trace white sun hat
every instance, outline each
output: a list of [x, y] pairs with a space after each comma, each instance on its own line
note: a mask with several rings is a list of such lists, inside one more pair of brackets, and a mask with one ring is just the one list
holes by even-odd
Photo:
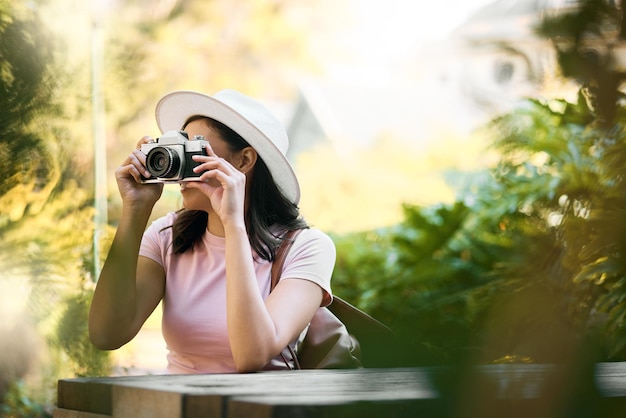
[[167, 94], [158, 101], [156, 108], [156, 119], [158, 126], [162, 133], [172, 130], [180, 130], [185, 122], [192, 116], [200, 115], [214, 119], [224, 124], [244, 138], [257, 152], [268, 168], [276, 184], [290, 201], [297, 204], [300, 198], [300, 190], [297, 178], [286, 156], [289, 144], [287, 135], [280, 121], [263, 105], [257, 101], [234, 90], [223, 90], [212, 96], [192, 91], [177, 91]]

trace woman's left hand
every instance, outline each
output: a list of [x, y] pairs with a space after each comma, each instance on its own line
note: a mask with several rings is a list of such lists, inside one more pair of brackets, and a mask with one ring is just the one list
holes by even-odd
[[192, 157], [199, 165], [193, 169], [195, 173], [202, 173], [199, 177], [199, 181], [191, 181], [186, 184], [186, 188], [195, 188], [203, 192], [210, 200], [213, 209], [220, 218], [224, 225], [234, 222], [244, 222], [244, 210], [246, 179], [246, 175], [237, 169], [225, 159], [218, 156], [208, 145], [206, 149], [208, 155], [196, 155]]

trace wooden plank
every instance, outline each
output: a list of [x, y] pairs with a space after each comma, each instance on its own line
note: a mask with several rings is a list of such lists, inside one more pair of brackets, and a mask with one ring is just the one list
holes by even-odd
[[183, 418], [183, 394], [170, 391], [166, 391], [156, 390], [150, 387], [144, 388], [120, 385], [114, 385], [112, 388], [112, 415], [116, 418]]
[[349, 391], [376, 392], [384, 392], [392, 396], [400, 396], [408, 390], [407, 396], [414, 396], [425, 398], [436, 396], [425, 372], [417, 369], [365, 369], [361, 370], [306, 370], [294, 372], [287, 371], [264, 372], [248, 374], [218, 374], [175, 376], [169, 376], [150, 381], [143, 379], [127, 380], [116, 382], [116, 386], [137, 387], [160, 391], [180, 393], [195, 397], [206, 396], [229, 396], [277, 393], [288, 395], [303, 393], [332, 393]]
[[111, 390], [113, 385], [133, 382], [142, 385], [148, 385], [152, 382], [163, 380], [164, 375], [146, 375], [144, 376], [95, 377], [87, 378], [82, 378], [62, 379], [58, 381], [57, 388], [57, 406], [62, 409], [82, 411], [108, 415], [112, 415], [112, 399]]
[[111, 415], [111, 399], [110, 384], [106, 379], [98, 380], [77, 378], [79, 379], [63, 379], [58, 382], [57, 393], [57, 407], [64, 409], [81, 411], [107, 415]]
[[[362, 416], [363, 411], [377, 408], [377, 403], [386, 405], [381, 411], [397, 414], [390, 416], [406, 417], [409, 411], [419, 410], [425, 418], [428, 408], [434, 403], [426, 401], [437, 398], [423, 371], [404, 369], [400, 370], [317, 371], [279, 372], [261, 373], [250, 375], [219, 376], [218, 381], [214, 375], [199, 379], [192, 385], [199, 391], [195, 396], [201, 399], [209, 393], [216, 395], [221, 393], [226, 400], [225, 417], [280, 417], [333, 415], [340, 417], [353, 412], [357, 416]], [[220, 415], [202, 415], [202, 411], [198, 410], [196, 415], [185, 415], [190, 418]], [[305, 413], [310, 415], [298, 415]]]
[[[115, 406], [120, 402], [117, 393], [140, 393], [132, 390], [149, 391], [123, 402], [132, 405], [142, 405], [149, 404], [148, 409], [161, 402], [166, 404], [152, 414], [168, 409], [170, 414], [179, 414], [175, 409], [182, 403], [183, 412], [182, 416], [189, 418], [212, 416], [222, 417], [228, 415], [225, 406], [230, 398], [257, 396], [264, 398], [271, 396], [301, 402], [305, 393], [308, 400], [319, 407], [322, 403], [342, 404], [358, 401], [378, 402], [391, 400], [402, 401], [408, 399], [426, 399], [435, 397], [422, 371], [411, 369], [381, 371], [360, 370], [330, 371], [266, 372], [251, 374], [169, 376], [160, 380], [148, 381], [144, 379], [127, 380], [115, 386], [113, 402]], [[173, 410], [165, 394], [176, 394], [180, 396]], [[149, 393], [160, 394], [155, 398], [150, 398]], [[122, 412], [115, 409], [114, 416], [119, 416]], [[137, 414], [137, 410], [128, 413]]]
[[[114, 391], [113, 404], [125, 403], [124, 410], [115, 410], [116, 417], [120, 414], [136, 414], [140, 412], [132, 410], [132, 405], [141, 405], [147, 402], [156, 405], [161, 405], [154, 414], [161, 414], [165, 416], [202, 417], [222, 417], [224, 413], [223, 408], [224, 404], [223, 399], [227, 392], [221, 391], [216, 392], [204, 389], [207, 379], [212, 383], [208, 385], [222, 388], [230, 386], [222, 384], [224, 380], [230, 381], [236, 376], [243, 375], [215, 375], [169, 375], [155, 379], [142, 376], [120, 382], [115, 385]], [[149, 399], [152, 393], [159, 395], [154, 399]], [[146, 416], [157, 416], [146, 413]], [[165, 413], [161, 411], [170, 411]]]
[[188, 418], [225, 417], [225, 407], [224, 396], [202, 394], [198, 395], [192, 394], [186, 394], [183, 400], [183, 417]]
[[[573, 388], [562, 383], [573, 381], [568, 369], [557, 366], [531, 364], [527, 365], [495, 365], [479, 366], [459, 371], [446, 368], [421, 368], [281, 371], [239, 374], [167, 375], [67, 379], [59, 381], [58, 409], [121, 417], [159, 416], [192, 418], [211, 416], [221, 417], [254, 416], [261, 418], [291, 416], [337, 416], [378, 409], [383, 404], [388, 410], [384, 417], [389, 418], [418, 410], [420, 416], [449, 416], [441, 412], [452, 406], [461, 407], [466, 404], [473, 408], [487, 405], [502, 411], [513, 409], [538, 410], [560, 396], [571, 396]], [[610, 410], [626, 410], [626, 363], [599, 363], [582, 378], [594, 391], [590, 400]]]

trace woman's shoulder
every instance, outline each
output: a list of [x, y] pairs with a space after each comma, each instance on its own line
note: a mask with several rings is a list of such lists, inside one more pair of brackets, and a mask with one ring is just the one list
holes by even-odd
[[317, 228], [313, 227], [309, 227], [307, 228], [301, 229], [298, 234], [298, 237], [302, 237], [305, 239], [322, 239], [326, 240], [326, 239], [330, 240], [331, 239], [329, 235], [323, 231]]
[[326, 248], [334, 248], [334, 243], [330, 236], [326, 233], [318, 228], [310, 227], [311, 228], [302, 229], [296, 237], [294, 242], [294, 246], [309, 245], [313, 244], [319, 246]]

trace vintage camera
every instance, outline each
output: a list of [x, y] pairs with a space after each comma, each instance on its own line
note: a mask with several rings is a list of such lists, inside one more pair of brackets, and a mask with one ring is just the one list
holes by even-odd
[[185, 131], [168, 131], [152, 143], [143, 144], [140, 149], [146, 156], [146, 167], [152, 176], [142, 181], [144, 183], [175, 183], [183, 181], [197, 181], [201, 173], [194, 173], [192, 169], [200, 164], [193, 160], [191, 156], [198, 155], [207, 155], [206, 149], [208, 142], [201, 135], [197, 135], [190, 141], [188, 135]]

